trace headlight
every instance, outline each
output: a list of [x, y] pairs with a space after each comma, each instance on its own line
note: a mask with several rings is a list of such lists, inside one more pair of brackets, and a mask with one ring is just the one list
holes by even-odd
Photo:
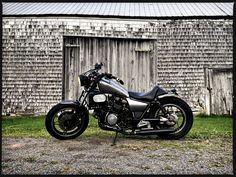
[[79, 84], [82, 86], [89, 85], [90, 83], [89, 78], [87, 76], [83, 75], [79, 75], [78, 80], [79, 80]]

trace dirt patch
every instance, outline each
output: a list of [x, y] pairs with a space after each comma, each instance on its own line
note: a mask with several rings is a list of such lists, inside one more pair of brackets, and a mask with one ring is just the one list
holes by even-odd
[[147, 137], [136, 137], [132, 138], [128, 137], [119, 137], [116, 146], [111, 146], [112, 142], [112, 138], [102, 138], [92, 137], [88, 138], [79, 138], [72, 140], [61, 141], [53, 138], [48, 139], [38, 138], [2, 138], [2, 174], [40, 174], [44, 175], [49, 174], [133, 174], [233, 174], [232, 139], [228, 138], [220, 139], [198, 140], [191, 140], [187, 139], [181, 140], [163, 140]]

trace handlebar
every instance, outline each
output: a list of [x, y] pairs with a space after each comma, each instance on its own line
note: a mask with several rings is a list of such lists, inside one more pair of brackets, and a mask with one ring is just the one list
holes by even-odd
[[107, 73], [105, 73], [105, 76], [111, 79], [115, 79], [116, 80], [121, 84], [123, 85], [124, 83], [122, 80], [116, 77], [111, 74]]
[[106, 73], [99, 74], [98, 72], [102, 67], [104, 64], [101, 62], [100, 64], [98, 63], [95, 64], [94, 69], [92, 69], [82, 74], [88, 74], [88, 77], [91, 78], [96, 78], [98, 75], [99, 77], [100, 78], [105, 76], [110, 79], [114, 79], [118, 81], [120, 84], [124, 85], [124, 82], [118, 78], [114, 76], [111, 74], [104, 72]]

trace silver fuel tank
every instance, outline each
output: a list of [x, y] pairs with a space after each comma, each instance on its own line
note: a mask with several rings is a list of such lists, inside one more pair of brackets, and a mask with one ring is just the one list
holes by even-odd
[[121, 84], [116, 81], [112, 79], [109, 79], [103, 78], [99, 81], [98, 86], [100, 91], [106, 93], [114, 94], [114, 95], [126, 98], [130, 97], [129, 96], [128, 92], [124, 87], [123, 88]]

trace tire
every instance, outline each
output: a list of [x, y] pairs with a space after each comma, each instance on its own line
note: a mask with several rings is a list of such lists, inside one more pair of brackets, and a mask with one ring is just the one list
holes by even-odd
[[[46, 116], [45, 123], [46, 128], [49, 134], [57, 139], [62, 140], [73, 139], [81, 135], [86, 129], [88, 125], [89, 121], [89, 117], [87, 109], [83, 107], [79, 107], [75, 105], [68, 105], [58, 104], [51, 109]], [[78, 130], [70, 134], [66, 134], [59, 131], [57, 129], [54, 124], [54, 118], [56, 114], [65, 109], [69, 109], [83, 111], [83, 114], [79, 117], [78, 117], [81, 122], [78, 126]]]
[[192, 127], [193, 123], [193, 114], [191, 109], [187, 103], [181, 99], [176, 97], [165, 97], [167, 98], [162, 98], [160, 101], [163, 107], [165, 107], [165, 105], [171, 105], [169, 104], [175, 105], [180, 108], [181, 108], [184, 113], [183, 114], [185, 115], [185, 119], [179, 129], [175, 130], [174, 132], [168, 133], [159, 133], [158, 136], [163, 139], [178, 139], [182, 138], [189, 132]]

